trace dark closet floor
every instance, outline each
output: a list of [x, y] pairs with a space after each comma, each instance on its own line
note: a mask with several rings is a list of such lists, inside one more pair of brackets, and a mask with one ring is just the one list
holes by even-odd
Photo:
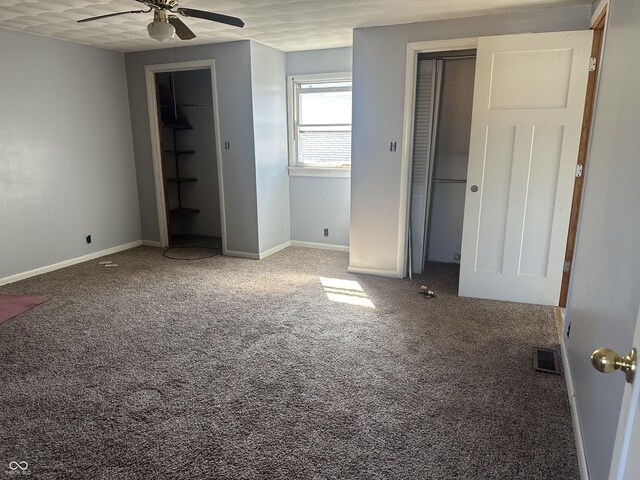
[[175, 234], [177, 235], [172, 235], [171, 246], [178, 246], [182, 247], [187, 246], [191, 246], [208, 248], [221, 249], [222, 245], [221, 238], [219, 237], [198, 235], [184, 234]]

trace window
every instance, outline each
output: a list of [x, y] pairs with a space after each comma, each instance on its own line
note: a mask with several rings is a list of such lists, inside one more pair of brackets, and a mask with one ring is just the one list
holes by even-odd
[[352, 86], [350, 74], [334, 74], [330, 75], [297, 76], [289, 78], [289, 104], [290, 174], [297, 174], [324, 174], [329, 169], [335, 171], [344, 169], [347, 175], [351, 164], [351, 108]]

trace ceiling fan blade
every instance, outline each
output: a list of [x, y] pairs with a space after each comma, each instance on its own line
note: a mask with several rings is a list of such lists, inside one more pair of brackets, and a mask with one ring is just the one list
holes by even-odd
[[168, 18], [169, 23], [175, 27], [176, 33], [181, 40], [189, 40], [195, 38], [196, 36], [179, 18], [171, 14]]
[[133, 11], [128, 11], [109, 14], [92, 17], [87, 18], [83, 19], [77, 21], [77, 23], [81, 23], [112, 17], [126, 14], [147, 13], [148, 13], [152, 10], [131, 10]]
[[210, 12], [200, 10], [185, 8], [178, 8], [176, 11], [182, 15], [188, 17], [193, 17], [212, 21], [216, 22], [230, 25], [242, 28], [244, 26], [244, 22], [238, 18]]

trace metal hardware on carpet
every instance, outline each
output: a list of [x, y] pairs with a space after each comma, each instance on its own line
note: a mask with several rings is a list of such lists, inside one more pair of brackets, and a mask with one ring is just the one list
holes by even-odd
[[423, 286], [422, 284], [421, 289], [418, 293], [426, 298], [434, 298], [435, 296], [435, 292], [430, 290], [424, 285]]

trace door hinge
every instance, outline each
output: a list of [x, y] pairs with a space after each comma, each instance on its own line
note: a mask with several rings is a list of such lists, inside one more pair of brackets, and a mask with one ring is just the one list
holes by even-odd
[[581, 164], [577, 164], [576, 169], [575, 176], [578, 178], [582, 176], [583, 172], [583, 165]]
[[563, 264], [563, 272], [565, 273], [569, 272], [571, 264], [571, 261], [569, 260], [565, 260]]
[[592, 72], [596, 70], [597, 60], [595, 57], [591, 57], [589, 61], [589, 72]]

